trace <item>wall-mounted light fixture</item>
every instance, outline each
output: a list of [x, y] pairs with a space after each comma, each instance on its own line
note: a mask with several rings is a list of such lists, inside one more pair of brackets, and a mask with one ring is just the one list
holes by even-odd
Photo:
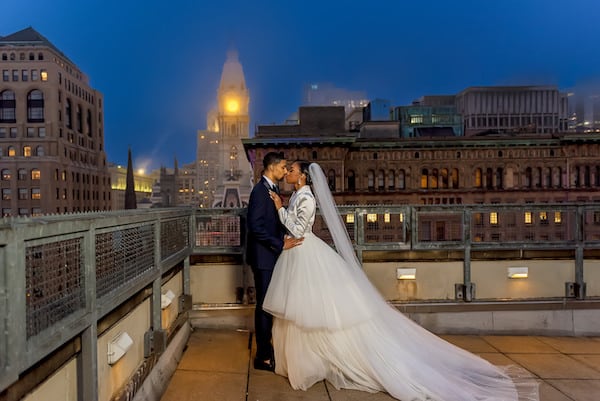
[[528, 267], [508, 267], [507, 271], [508, 275], [508, 279], [509, 278], [513, 279], [528, 278]]
[[415, 280], [416, 278], [416, 268], [397, 268], [397, 279], [400, 280]]
[[126, 352], [130, 349], [133, 344], [133, 341], [127, 332], [121, 332], [114, 338], [108, 343], [108, 362], [110, 366], [114, 364], [125, 355]]
[[165, 294], [161, 294], [161, 309], [165, 309], [171, 304], [173, 299], [175, 298], [175, 294], [170, 290], [168, 290]]

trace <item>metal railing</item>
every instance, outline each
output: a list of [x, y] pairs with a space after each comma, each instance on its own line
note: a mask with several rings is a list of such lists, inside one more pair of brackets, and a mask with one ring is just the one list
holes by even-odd
[[[99, 320], [145, 288], [152, 287], [152, 326], [160, 328], [160, 289], [161, 275], [179, 263], [184, 263], [184, 293], [189, 294], [189, 255], [243, 254], [245, 243], [245, 209], [155, 209], [146, 210], [4, 219], [0, 220], [0, 376], [0, 392], [16, 381], [21, 374], [73, 338], [82, 337], [81, 348], [83, 374], [95, 377], [97, 324]], [[575, 260], [574, 298], [585, 299], [583, 260], [584, 251], [600, 249], [600, 204], [529, 204], [522, 205], [351, 206], [340, 206], [339, 210], [361, 259], [374, 251], [415, 251], [454, 250], [464, 255], [464, 281], [459, 289], [465, 301], [472, 300], [470, 266], [472, 254], [479, 251], [508, 250], [571, 250]], [[329, 232], [318, 215], [313, 230], [330, 244]], [[83, 383], [82, 394], [94, 394], [92, 381]]]

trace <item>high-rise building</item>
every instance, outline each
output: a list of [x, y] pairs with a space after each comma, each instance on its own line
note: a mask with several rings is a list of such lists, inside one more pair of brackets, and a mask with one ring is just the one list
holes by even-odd
[[0, 38], [0, 68], [2, 75], [0, 82], [0, 211], [3, 216], [32, 215], [99, 210], [109, 210], [111, 206], [111, 186], [104, 148], [103, 97], [101, 93], [90, 86], [89, 79], [69, 58], [43, 36], [31, 27]]
[[197, 191], [200, 196], [200, 207], [242, 207], [247, 204], [252, 185], [252, 170], [244, 152], [241, 140], [249, 137], [249, 92], [246, 86], [243, 70], [236, 51], [229, 51], [223, 69], [219, 86], [217, 90], [217, 107], [207, 114], [207, 129], [198, 131], [196, 171], [197, 177]]

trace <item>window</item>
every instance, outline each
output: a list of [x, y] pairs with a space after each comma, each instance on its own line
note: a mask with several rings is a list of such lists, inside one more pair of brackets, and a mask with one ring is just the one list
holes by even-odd
[[48, 74], [46, 70], [42, 69], [40, 72], [41, 80], [43, 81], [47, 81], [48, 77]]
[[16, 112], [15, 93], [10, 90], [4, 90], [0, 95], [0, 123], [16, 123]]
[[554, 214], [554, 223], [557, 224], [561, 224], [562, 222], [562, 218], [561, 213], [560, 211], [556, 211]]
[[37, 69], [32, 69], [31, 72], [31, 80], [34, 81], [38, 81], [39, 79], [39, 73]]
[[38, 216], [42, 214], [41, 208], [37, 207], [35, 207], [31, 209], [33, 217], [34, 216]]
[[[7, 134], [7, 132], [6, 127], [0, 127], [0, 138], [6, 138]], [[0, 155], [1, 157], [1, 153]]]
[[72, 118], [71, 105], [71, 101], [70, 99], [66, 99], [65, 118], [65, 123], [68, 128], [72, 128]]
[[482, 188], [482, 170], [479, 168], [475, 170], [475, 174], [474, 183], [475, 188]]
[[391, 169], [388, 173], [388, 189], [390, 190], [394, 190], [395, 188], [395, 172], [392, 170]]
[[3, 188], [2, 191], [2, 200], [11, 200], [11, 189], [9, 188]]
[[539, 216], [540, 222], [541, 224], [546, 225], [548, 224], [548, 219], [547, 212], [543, 211], [541, 212], [539, 212]]
[[405, 172], [402, 168], [399, 172], [397, 181], [398, 189], [405, 189]]
[[43, 145], [42, 147], [41, 145], [36, 147], [36, 156], [43, 156], [45, 155]]
[[31, 146], [24, 146], [23, 149], [23, 156], [26, 157], [31, 157], [32, 155]]
[[423, 124], [423, 115], [410, 115], [410, 123], [413, 124]]
[[13, 157], [16, 156], [16, 151], [14, 147], [13, 146], [9, 146], [8, 151], [8, 155], [9, 157]]
[[28, 189], [26, 188], [19, 188], [19, 192], [18, 197], [19, 200], [27, 200], [28, 198]]
[[328, 171], [328, 184], [329, 188], [331, 191], [335, 191], [336, 189], [336, 182], [335, 171], [332, 169]]
[[428, 187], [428, 177], [429, 173], [428, 169], [422, 169], [421, 178], [421, 189], [427, 189]]
[[374, 172], [373, 170], [369, 170], [368, 173], [368, 188], [369, 190], [373, 190], [374, 188]]
[[28, 215], [29, 212], [27, 208], [19, 208], [19, 212], [18, 212], [20, 216], [24, 216]]
[[385, 186], [385, 177], [383, 169], [378, 172], [378, 190], [384, 190]]
[[19, 169], [18, 172], [18, 180], [21, 181], [26, 180], [27, 178], [27, 171], [24, 169]]
[[10, 180], [11, 178], [11, 171], [8, 169], [3, 169], [1, 172], [2, 181], [3, 180]]
[[9, 70], [3, 70], [2, 77], [2, 78], [4, 82], [8, 82], [10, 79], [10, 77]]
[[44, 122], [44, 100], [43, 93], [38, 90], [33, 90], [28, 93], [27, 100], [27, 104], [28, 122]]
[[32, 188], [31, 191], [31, 199], [37, 200], [41, 199], [41, 193], [40, 188]]
[[29, 79], [29, 71], [24, 69], [24, 70], [21, 71], [21, 80], [24, 81], [28, 81]]
[[38, 130], [38, 135], [40, 138], [44, 138], [46, 135], [46, 131], [45, 127], [39, 127]]
[[532, 224], [532, 213], [530, 212], [525, 212], [524, 219], [525, 224]]
[[17, 128], [15, 127], [11, 127], [10, 130], [10, 137], [12, 138], [16, 138], [18, 133]]
[[42, 52], [39, 52], [38, 55], [38, 60], [44, 60], [44, 56]]
[[347, 176], [347, 190], [350, 191], [355, 191], [355, 174], [353, 170], [349, 170]]
[[2, 217], [7, 217], [11, 216], [11, 209], [9, 208], [3, 208], [2, 211]]
[[35, 135], [35, 128], [33, 127], [27, 127], [27, 137], [34, 137]]
[[13, 71], [12, 69], [12, 80], [13, 82], [17, 82], [19, 79], [19, 70], [14, 69]]
[[35, 168], [31, 170], [31, 180], [40, 180], [41, 178], [41, 173], [39, 169]]
[[496, 212], [491, 212], [490, 215], [490, 224], [493, 225], [497, 225], [498, 223], [498, 213]]
[[79, 105], [77, 105], [76, 118], [76, 122], [77, 126], [76, 128], [78, 132], [82, 132], [83, 122], [82, 117], [82, 113], [81, 106]]

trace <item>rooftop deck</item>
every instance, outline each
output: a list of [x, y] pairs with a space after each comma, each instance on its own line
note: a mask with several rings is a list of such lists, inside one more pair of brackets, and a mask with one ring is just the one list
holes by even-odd
[[[182, 358], [160, 401], [281, 401], [285, 400], [304, 401], [386, 401], [395, 399], [385, 393], [373, 394], [350, 390], [337, 390], [327, 382], [319, 382], [307, 391], [293, 390], [286, 379], [273, 373], [253, 369], [251, 361], [255, 351], [251, 332], [244, 330], [220, 329], [195, 329], [190, 336]], [[480, 356], [497, 365], [515, 364], [522, 367], [540, 382], [540, 401], [598, 401], [600, 394], [600, 337], [491, 336], [441, 335], [448, 341]]]

